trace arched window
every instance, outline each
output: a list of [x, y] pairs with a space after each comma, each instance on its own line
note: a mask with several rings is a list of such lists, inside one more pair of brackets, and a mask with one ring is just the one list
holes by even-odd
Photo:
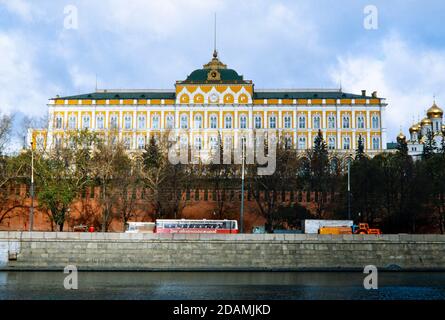
[[187, 129], [188, 127], [188, 116], [186, 114], [182, 114], [184, 115], [181, 115], [180, 122], [180, 128], [183, 129]]
[[159, 129], [160, 127], [160, 117], [158, 115], [154, 115], [152, 118], [152, 128], [155, 129]]
[[141, 129], [145, 129], [146, 127], [146, 119], [145, 115], [139, 115], [138, 118], [138, 128]]
[[333, 158], [330, 162], [330, 169], [331, 173], [336, 173], [338, 171], [339, 167], [338, 159], [337, 158]]
[[349, 119], [350, 121], [349, 115], [344, 115], [342, 119], [343, 119], [343, 128], [345, 129], [349, 129], [350, 127], [350, 123]]
[[63, 121], [62, 116], [58, 115], [56, 118], [56, 122], [55, 125], [56, 129], [62, 129], [63, 123]]
[[336, 117], [334, 115], [330, 115], [329, 117], [328, 115], [328, 127], [329, 129], [333, 129], [336, 128]]
[[187, 147], [188, 145], [188, 136], [186, 134], [182, 134], [180, 138], [180, 143], [181, 147]]
[[331, 137], [328, 138], [328, 148], [329, 150], [333, 150], [336, 149], [336, 138], [331, 136]]
[[131, 138], [127, 136], [125, 137], [124, 138], [124, 145], [125, 149], [130, 149], [131, 147]]
[[285, 146], [286, 151], [287, 150], [291, 149], [292, 145], [292, 137], [288, 136], [285, 136], [284, 142]]
[[274, 129], [276, 128], [276, 117], [277, 116], [273, 115], [269, 117], [269, 128]]
[[298, 149], [302, 150], [305, 149], [306, 149], [306, 137], [299, 137], [298, 142]]
[[72, 115], [69, 118], [69, 129], [76, 129], [76, 116]]
[[99, 129], [104, 129], [104, 116], [100, 114], [96, 118], [96, 127]]
[[145, 137], [143, 136], [139, 136], [138, 139], [138, 149], [144, 149], [145, 147]]
[[111, 115], [110, 120], [110, 128], [113, 129], [117, 129], [118, 127], [118, 119], [117, 115]]
[[225, 118], [225, 129], [231, 129], [232, 127], [232, 116], [230, 115], [226, 115]]
[[379, 127], [379, 117], [377, 115], [373, 115], [375, 116], [372, 116], [372, 128], [374, 129], [378, 129]]
[[172, 115], [168, 115], [166, 118], [167, 129], [173, 129], [174, 127], [174, 116]]
[[216, 129], [217, 127], [217, 116], [215, 115], [211, 115], [210, 120], [210, 128], [212, 129]]
[[83, 129], [87, 129], [90, 128], [90, 116], [88, 115], [84, 115], [82, 119], [82, 125]]
[[348, 137], [343, 137], [343, 149], [347, 150], [350, 149], [350, 138]]
[[365, 127], [365, 125], [364, 116], [360, 115], [357, 118], [357, 128], [362, 129], [366, 128]]
[[291, 128], [291, 116], [285, 116], [284, 119], [284, 128], [288, 129]]
[[37, 149], [42, 150], [44, 149], [44, 138], [40, 133], [36, 138], [36, 145]]
[[231, 136], [226, 136], [224, 139], [224, 143], [223, 148], [225, 149], [229, 148], [228, 149], [232, 150], [233, 148], [233, 141]]
[[246, 129], [247, 127], [247, 117], [245, 115], [241, 115], [240, 120], [240, 128], [242, 129]]
[[195, 115], [194, 124], [194, 128], [197, 129], [202, 129], [202, 116], [200, 114], [196, 114], [198, 115]]
[[218, 138], [215, 136], [211, 136], [209, 142], [210, 140], [210, 148], [214, 150], [218, 148]]
[[[366, 138], [362, 136], [361, 137], [361, 138], [364, 149], [366, 149]], [[357, 139], [356, 144], [358, 148], [360, 137], [360, 136], [358, 136]]]
[[131, 129], [132, 125], [132, 116], [130, 115], [125, 115], [124, 120], [124, 128], [127, 130]]
[[321, 127], [321, 121], [320, 116], [317, 115], [313, 117], [313, 128], [316, 129], [320, 129]]
[[301, 129], [305, 129], [306, 127], [306, 117], [304, 116], [300, 116], [299, 119], [299, 128]]
[[378, 137], [373, 137], [372, 141], [373, 143], [373, 149], [376, 150], [380, 149], [380, 138]]
[[255, 115], [255, 129], [260, 129], [262, 126], [262, 120], [261, 116], [257, 115], [256, 117]]
[[194, 145], [195, 149], [200, 150], [202, 150], [202, 140], [201, 136], [196, 136], [194, 140]]
[[56, 136], [55, 139], [55, 146], [56, 148], [60, 148], [62, 145], [62, 138], [60, 136]]

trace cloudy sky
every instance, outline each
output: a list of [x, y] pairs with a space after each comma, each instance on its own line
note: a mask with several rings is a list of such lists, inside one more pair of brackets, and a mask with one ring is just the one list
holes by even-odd
[[[339, 88], [340, 81], [345, 92], [359, 93], [361, 89], [376, 91], [389, 102], [387, 115], [388, 141], [393, 140], [401, 125], [406, 132], [413, 119], [417, 120], [432, 103], [434, 94], [439, 105], [445, 107], [445, 32], [443, 17], [445, 1], [385, 0], [344, 0], [340, 1], [314, 0], [273, 1], [267, 0], [72, 0], [0, 0], [0, 112], [16, 112], [18, 120], [23, 114], [38, 116], [45, 112], [48, 99], [57, 95], [68, 95], [94, 91], [97, 77], [98, 88], [173, 88], [174, 82], [185, 78], [189, 73], [209, 61], [213, 48], [213, 18], [216, 11], [218, 29], [217, 46], [221, 60], [255, 83], [255, 88]], [[364, 8], [371, 4], [378, 9], [377, 30], [364, 28]], [[73, 12], [77, 12], [77, 26], [72, 23]]]

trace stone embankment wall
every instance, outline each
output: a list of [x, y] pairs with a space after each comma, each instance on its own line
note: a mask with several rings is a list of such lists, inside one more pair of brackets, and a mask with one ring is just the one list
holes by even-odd
[[0, 270], [61, 270], [68, 265], [75, 265], [80, 270], [245, 270], [346, 270], [353, 269], [362, 270], [367, 265], [374, 265], [381, 269], [398, 270], [445, 270], [445, 236], [439, 235], [348, 235], [260, 234], [217, 235], [213, 234], [138, 234], [112, 233], [37, 232], [0, 232]]

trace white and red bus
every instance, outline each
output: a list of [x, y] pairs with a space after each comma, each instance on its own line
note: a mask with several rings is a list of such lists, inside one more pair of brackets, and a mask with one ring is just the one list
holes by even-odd
[[207, 219], [200, 220], [178, 219], [156, 219], [156, 233], [218, 233], [231, 234], [238, 233], [238, 222], [235, 220], [205, 220]]

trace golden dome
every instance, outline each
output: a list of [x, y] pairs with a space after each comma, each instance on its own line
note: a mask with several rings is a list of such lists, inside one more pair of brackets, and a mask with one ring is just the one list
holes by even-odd
[[397, 140], [405, 140], [406, 138], [406, 137], [401, 131], [397, 137]]
[[432, 106], [427, 110], [427, 114], [428, 118], [442, 118], [443, 114], [443, 110], [439, 107], [437, 106], [435, 102], [434, 102]]
[[432, 121], [428, 118], [426, 117], [421, 121], [420, 125], [421, 123], [421, 126], [430, 125], [432, 125]]
[[413, 125], [409, 128], [409, 132], [411, 133], [420, 131], [420, 126], [419, 124], [415, 124]]

